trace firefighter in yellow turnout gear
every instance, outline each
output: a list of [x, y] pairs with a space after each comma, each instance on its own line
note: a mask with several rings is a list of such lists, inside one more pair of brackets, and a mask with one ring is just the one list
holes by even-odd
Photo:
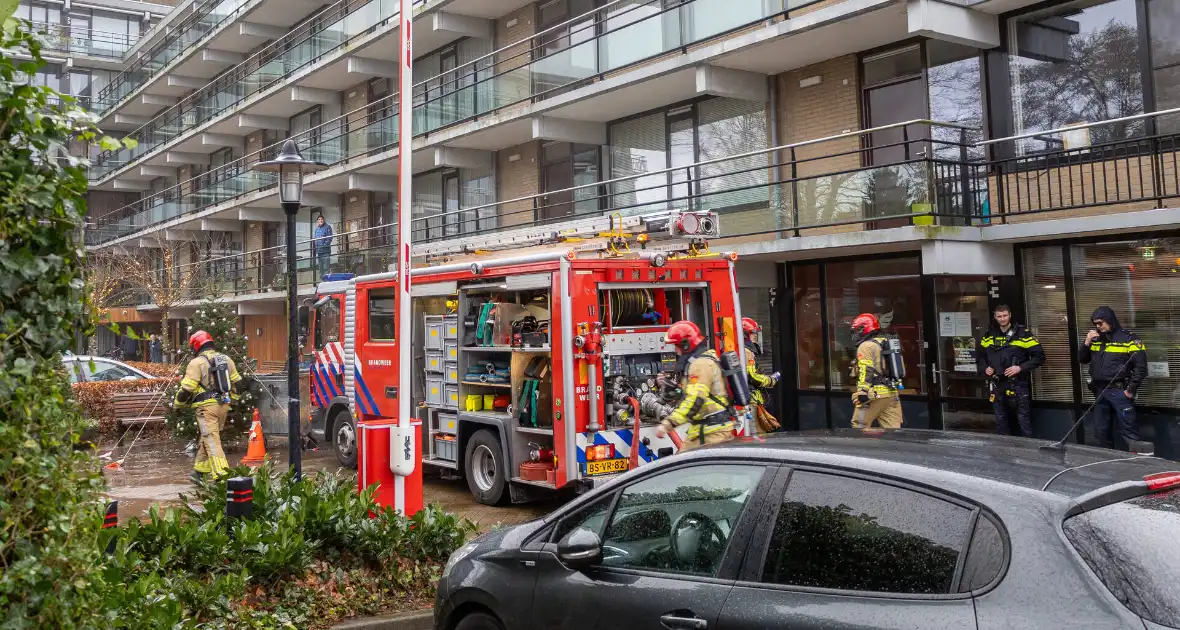
[[757, 366], [757, 358], [762, 354], [761, 341], [761, 327], [757, 322], [748, 317], [742, 317], [742, 326], [746, 356], [746, 369], [751, 391], [750, 400], [760, 432], [767, 433], [778, 430], [781, 426], [775, 417], [765, 409], [766, 399], [763, 390], [772, 390], [777, 386], [780, 376], [778, 372], [768, 375], [761, 374]]
[[705, 345], [705, 339], [695, 324], [685, 321], [675, 323], [670, 327], [665, 340], [674, 346], [681, 359], [685, 364], [680, 384], [683, 398], [662, 421], [657, 433], [657, 437], [663, 437], [681, 424], [691, 423], [681, 449], [688, 450], [704, 445], [720, 443], [733, 439], [735, 425], [729, 409], [728, 393], [717, 353]]
[[878, 319], [873, 314], [862, 314], [852, 321], [853, 340], [857, 347], [853, 373], [856, 383], [856, 390], [852, 396], [854, 405], [851, 428], [864, 429], [870, 428], [875, 421], [881, 428], [900, 428], [903, 423], [902, 409], [898, 390], [890, 380], [883, 356], [883, 344], [888, 343], [888, 338], [881, 333]]
[[204, 331], [197, 331], [190, 336], [189, 344], [197, 354], [187, 365], [174, 404], [178, 406], [191, 405], [194, 409], [199, 434], [197, 451], [194, 463], [194, 479], [207, 474], [215, 478], [223, 476], [229, 467], [220, 439], [220, 433], [224, 428], [230, 407], [230, 402], [239, 398], [234, 390], [241, 378], [232, 359], [214, 349], [212, 336]]

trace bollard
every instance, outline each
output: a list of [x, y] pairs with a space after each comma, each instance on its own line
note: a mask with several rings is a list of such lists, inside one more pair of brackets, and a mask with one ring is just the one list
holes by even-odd
[[[107, 502], [102, 529], [117, 528], [118, 524], [118, 500]], [[113, 554], [117, 541], [117, 537], [112, 536], [107, 545], [106, 554]]]
[[236, 519], [251, 520], [253, 513], [253, 499], [252, 495], [253, 483], [253, 477], [236, 477], [226, 480], [227, 495], [226, 514], [227, 520]]

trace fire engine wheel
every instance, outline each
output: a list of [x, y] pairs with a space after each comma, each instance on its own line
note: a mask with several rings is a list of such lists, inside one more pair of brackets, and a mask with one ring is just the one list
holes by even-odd
[[345, 409], [338, 412], [332, 425], [332, 443], [334, 452], [342, 466], [348, 468], [355, 468], [357, 464], [357, 435], [354, 418]]
[[479, 430], [467, 442], [465, 457], [465, 474], [471, 493], [478, 502], [488, 505], [499, 505], [506, 496], [507, 472], [499, 439], [494, 433], [488, 430]]

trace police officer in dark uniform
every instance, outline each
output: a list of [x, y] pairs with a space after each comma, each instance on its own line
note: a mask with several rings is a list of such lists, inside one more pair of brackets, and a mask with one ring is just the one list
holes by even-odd
[[1145, 345], [1134, 333], [1122, 328], [1113, 310], [1108, 306], [1100, 306], [1092, 315], [1093, 329], [1089, 331], [1079, 350], [1080, 363], [1089, 364], [1090, 388], [1095, 397], [1094, 418], [1095, 437], [1101, 447], [1114, 448], [1112, 428], [1116, 429], [1129, 444], [1140, 441], [1134, 399], [1147, 374]]
[[993, 323], [977, 342], [976, 361], [979, 374], [988, 378], [989, 397], [993, 404], [996, 422], [997, 432], [1002, 435], [1012, 435], [1011, 414], [1014, 408], [1021, 436], [1029, 437], [1033, 435], [1031, 416], [1031, 372], [1042, 365], [1045, 359], [1043, 349], [1033, 334], [1024, 325], [1013, 323], [1010, 308], [1001, 304], [993, 310]]

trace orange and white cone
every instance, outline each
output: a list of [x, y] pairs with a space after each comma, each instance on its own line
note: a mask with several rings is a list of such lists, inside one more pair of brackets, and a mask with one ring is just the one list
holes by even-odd
[[248, 465], [253, 465], [262, 463], [266, 460], [266, 455], [263, 432], [261, 426], [259, 410], [255, 409], [253, 413], [253, 417], [249, 435], [248, 450], [246, 456], [241, 460], [241, 464]]

